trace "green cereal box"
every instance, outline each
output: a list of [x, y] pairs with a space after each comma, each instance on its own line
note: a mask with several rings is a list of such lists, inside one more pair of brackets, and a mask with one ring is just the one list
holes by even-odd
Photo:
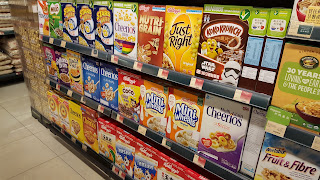
[[252, 35], [261, 36], [265, 36], [267, 31], [269, 17], [270, 11], [270, 9], [264, 8], [253, 8], [252, 11], [250, 18], [251, 18], [249, 30], [249, 34]]
[[290, 9], [272, 8], [271, 7], [269, 21], [269, 26], [267, 30], [267, 36], [270, 37], [280, 38], [284, 38], [286, 34], [288, 24], [290, 19], [291, 13], [292, 10]]
[[49, 23], [50, 33], [50, 37], [61, 39], [62, 39], [63, 35], [63, 26], [62, 11], [60, 3], [60, 0], [48, 0], [49, 14]]

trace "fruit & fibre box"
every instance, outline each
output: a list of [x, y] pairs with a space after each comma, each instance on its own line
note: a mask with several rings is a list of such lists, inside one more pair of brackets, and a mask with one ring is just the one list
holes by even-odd
[[81, 57], [80, 53], [75, 52], [70, 50], [67, 50], [67, 56], [69, 64], [69, 76], [71, 80], [70, 83], [70, 87], [75, 91], [81, 94], [82, 95], [84, 94], [83, 87], [83, 76], [81, 62]]
[[77, 0], [77, 9], [76, 13], [79, 24], [78, 26], [79, 38], [79, 44], [93, 48], [95, 48], [95, 27], [93, 17], [93, 0]]
[[100, 153], [109, 159], [114, 163], [115, 162], [116, 150], [116, 130], [117, 126], [116, 124], [104, 119], [100, 118], [98, 118], [98, 133], [99, 151]]
[[99, 76], [100, 72], [99, 62], [96, 61], [90, 57], [86, 56], [81, 56], [82, 64], [83, 75], [84, 89], [84, 95], [98, 102], [100, 101], [100, 80]]
[[81, 106], [78, 104], [70, 100], [69, 101], [69, 117], [70, 129], [71, 133], [70, 134], [77, 139], [82, 143], [84, 143], [83, 123], [82, 117], [82, 113]]
[[84, 143], [90, 147], [93, 150], [98, 153], [99, 153], [98, 137], [97, 133], [98, 129], [97, 120], [98, 115], [96, 111], [82, 104], [81, 105], [82, 115], [83, 123], [84, 139]]
[[78, 22], [76, 14], [76, 8], [77, 8], [75, 0], [61, 0], [62, 15], [63, 23], [63, 40], [74, 43], [78, 43]]

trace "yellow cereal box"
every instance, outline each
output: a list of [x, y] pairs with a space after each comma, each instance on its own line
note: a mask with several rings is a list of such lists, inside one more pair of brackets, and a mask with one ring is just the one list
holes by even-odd
[[167, 108], [168, 92], [169, 94], [168, 87], [158, 84], [145, 80], [144, 81], [144, 85], [140, 86], [141, 97], [140, 104], [140, 124], [150, 128], [159, 133], [165, 135], [166, 133], [165, 129], [166, 129], [167, 120], [166, 116]]
[[69, 76], [71, 80], [70, 85], [71, 89], [72, 89], [79, 93], [83, 95], [84, 94], [83, 87], [83, 76], [81, 62], [81, 58], [80, 53], [75, 52], [70, 50], [67, 50], [67, 58], [69, 62], [68, 64], [69, 68]]
[[69, 104], [68, 100], [64, 99], [66, 98], [60, 97], [59, 98], [59, 112], [60, 124], [61, 122], [60, 127], [63, 128], [66, 132], [70, 133], [69, 115]]
[[164, 48], [163, 67], [188, 74], [193, 75], [195, 74], [195, 70], [197, 57], [197, 53], [199, 42], [201, 28], [203, 8], [201, 7], [194, 7], [172, 6], [166, 6], [165, 28], [164, 43]]
[[70, 134], [80, 141], [82, 144], [84, 141], [83, 124], [82, 119], [82, 115], [81, 106], [78, 104], [72, 101], [69, 101], [69, 116], [70, 130]]
[[50, 90], [51, 91], [47, 91], [48, 102], [49, 106], [50, 114], [50, 120], [54, 122], [56, 124], [60, 126], [59, 111], [59, 96], [52, 91]]

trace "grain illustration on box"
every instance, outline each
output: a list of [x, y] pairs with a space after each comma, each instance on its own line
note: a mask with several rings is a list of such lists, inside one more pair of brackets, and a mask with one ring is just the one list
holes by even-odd
[[62, 15], [63, 23], [63, 40], [74, 43], [78, 43], [78, 22], [76, 14], [76, 4], [75, 0], [61, 0]]

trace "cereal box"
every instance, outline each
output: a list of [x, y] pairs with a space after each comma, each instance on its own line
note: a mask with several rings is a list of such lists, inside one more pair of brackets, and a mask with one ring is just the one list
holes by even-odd
[[54, 47], [48, 44], [43, 44], [43, 49], [45, 57], [46, 62], [46, 66], [49, 77], [53, 79], [54, 80], [58, 81], [58, 71], [56, 63], [55, 53], [53, 48]]
[[157, 179], [158, 158], [158, 150], [155, 149], [151, 146], [145, 143], [139, 139], [136, 139], [137, 143], [135, 151], [134, 166], [134, 179], [144, 179], [153, 180]]
[[69, 115], [69, 104], [68, 100], [64, 99], [66, 98], [60, 97], [59, 98], [59, 116], [61, 124], [60, 124], [63, 129], [70, 134], [70, 130]]
[[49, 13], [49, 23], [50, 33], [50, 37], [61, 39], [63, 38], [63, 25], [62, 12], [60, 4], [60, 0], [48, 0], [47, 3], [48, 3]]
[[115, 162], [118, 167], [122, 168], [128, 175], [132, 177], [133, 176], [133, 172], [135, 155], [136, 141], [136, 137], [132, 135], [124, 130], [118, 127], [117, 126], [116, 145], [116, 158]]
[[138, 56], [137, 60], [143, 62], [157, 66], [162, 67], [163, 55], [164, 32], [165, 28], [164, 29], [165, 23], [165, 12], [166, 6], [155, 5], [139, 4], [139, 16], [138, 37], [144, 37], [142, 38], [138, 38]]
[[50, 113], [50, 120], [56, 124], [60, 126], [59, 109], [59, 96], [52, 91], [47, 91], [48, 101]]
[[161, 134], [165, 136], [166, 132], [167, 118], [167, 103], [169, 90], [168, 87], [158, 84], [154, 83], [150, 81], [144, 80], [144, 85], [141, 85], [140, 88], [141, 95], [140, 106], [141, 111], [140, 116], [140, 123], [147, 127], [148, 127]]
[[182, 180], [186, 179], [185, 172], [185, 171], [181, 165], [180, 167], [180, 163], [172, 159], [168, 156], [161, 152], [158, 152], [158, 161], [159, 163], [157, 173], [157, 179], [160, 180]]
[[166, 131], [167, 137], [197, 152], [198, 147], [199, 137], [200, 127], [201, 129], [202, 114], [204, 99], [203, 95], [194, 93], [188, 92], [184, 90], [180, 90], [171, 88], [169, 91], [168, 104], [168, 122]]
[[181, 72], [192, 75], [194, 75], [196, 66], [197, 58], [197, 51], [199, 44], [200, 33], [201, 27], [201, 23], [203, 11], [203, 7], [194, 7], [172, 6], [166, 6], [166, 11], [164, 43], [163, 67]]
[[57, 64], [58, 72], [58, 82], [68, 87], [70, 87], [70, 81], [68, 65], [67, 53], [65, 49], [63, 48], [55, 48], [56, 66]]
[[100, 154], [102, 154], [113, 162], [115, 162], [116, 150], [116, 128], [117, 128], [116, 124], [101, 118], [98, 118], [98, 132], [99, 150]]
[[90, 57], [86, 56], [82, 56], [81, 58], [82, 62], [83, 78], [84, 84], [84, 95], [98, 102], [99, 102], [100, 98], [100, 82], [99, 73], [100, 71], [99, 62], [98, 62], [94, 60]]
[[199, 152], [209, 159], [234, 172], [238, 172], [244, 141], [245, 141], [250, 113], [250, 106], [208, 94], [206, 94], [205, 104], [203, 112], [202, 124], [200, 134], [200, 139], [198, 151]]
[[126, 117], [135, 121], [138, 122], [140, 121], [140, 87], [143, 83], [143, 80], [142, 80], [140, 75], [138, 75], [119, 69], [118, 70], [119, 79], [118, 82], [118, 89], [119, 95], [118, 106], [120, 114], [121, 114]]
[[90, 147], [90, 148], [98, 153], [99, 153], [98, 137], [97, 132], [98, 131], [97, 120], [98, 115], [96, 111], [82, 104], [81, 105], [82, 115], [83, 123], [84, 141], [84, 143]]
[[186, 178], [186, 180], [208, 180], [207, 178], [190, 169], [188, 168], [187, 167], [185, 172]]
[[117, 67], [107, 63], [101, 62], [100, 65], [100, 79], [101, 83], [100, 88], [100, 103], [105, 105], [116, 111], [118, 111], [118, 72]]
[[320, 132], [319, 126], [315, 126], [320, 123], [320, 69], [319, 65], [320, 53], [320, 48], [295, 44], [286, 43], [284, 49], [277, 79], [271, 104], [291, 112], [299, 115], [294, 121], [290, 122], [314, 131]]
[[94, 5], [94, 11], [93, 18], [95, 22], [96, 28], [95, 44], [95, 48], [102, 51], [111, 50], [112, 53], [113, 51], [114, 34], [113, 31], [113, 1], [109, 1], [95, 0]]
[[79, 24], [78, 28], [79, 36], [79, 44], [93, 48], [95, 47], [95, 27], [93, 19], [93, 0], [77, 0], [77, 17]]
[[69, 103], [69, 121], [71, 128], [70, 127], [71, 133], [71, 135], [77, 139], [82, 143], [84, 143], [84, 135], [83, 128], [82, 113], [81, 106], [78, 104], [70, 100]]
[[138, 3], [128, 2], [121, 2], [115, 1], [114, 4], [114, 31], [115, 35], [114, 42], [114, 54], [119, 55], [121, 55], [129, 57], [133, 59], [137, 59], [137, 52], [138, 30]]
[[38, 5], [38, 11], [39, 27], [39, 34], [45, 35], [48, 36], [50, 35], [49, 26], [49, 19], [48, 6], [47, 1], [41, 0], [39, 0], [37, 1]]
[[77, 8], [75, 0], [61, 0], [62, 15], [63, 23], [63, 40], [70, 42], [77, 43], [78, 43], [78, 21], [76, 15], [76, 8]]
[[83, 76], [81, 62], [81, 57], [80, 53], [75, 52], [70, 50], [66, 50], [67, 52], [67, 57], [69, 64], [68, 69], [69, 67], [69, 76], [71, 80], [70, 85], [71, 89], [83, 95], [84, 94], [83, 87]]
[[212, 5], [206, 4], [204, 7], [204, 11], [202, 27], [201, 31], [200, 44], [198, 48], [198, 57], [196, 71], [196, 76], [237, 86], [241, 71], [241, 67], [244, 56], [246, 46], [248, 37], [249, 23], [251, 7], [242, 6]]
[[266, 133], [258, 164], [254, 180], [275, 179], [289, 179], [314, 180], [318, 180], [320, 175], [319, 166], [320, 165], [319, 152], [310, 148], [303, 146], [289, 140], [267, 133]]

